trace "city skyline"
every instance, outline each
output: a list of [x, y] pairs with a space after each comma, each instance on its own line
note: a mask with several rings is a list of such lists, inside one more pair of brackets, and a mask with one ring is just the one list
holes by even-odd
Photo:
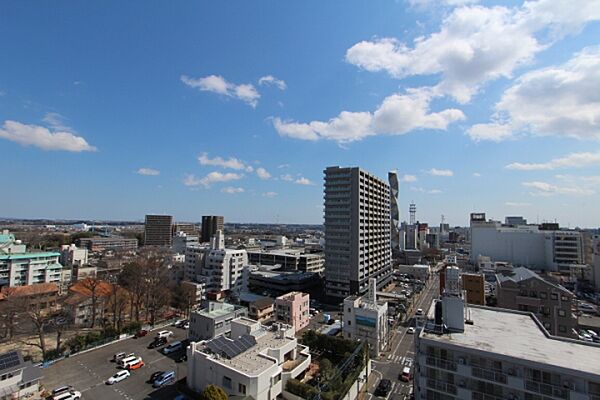
[[470, 212], [484, 212], [491, 218], [503, 220], [505, 215], [523, 215], [531, 222], [556, 220], [563, 226], [600, 226], [600, 101], [596, 93], [600, 83], [600, 2], [443, 1], [411, 0], [374, 4], [354, 2], [263, 4], [191, 4], [142, 6], [142, 2], [97, 4], [4, 2], [0, 7], [0, 38], [4, 61], [0, 67], [0, 152], [4, 157], [4, 183], [11, 194], [3, 198], [2, 216], [20, 218], [142, 220], [145, 214], [169, 214], [181, 221], [198, 221], [202, 215], [224, 215], [227, 222], [323, 224], [323, 170], [328, 166], [360, 167], [385, 180], [389, 170], [398, 170], [400, 221], [407, 220], [409, 202], [417, 204], [417, 220], [439, 224], [442, 213], [449, 224], [467, 226]]

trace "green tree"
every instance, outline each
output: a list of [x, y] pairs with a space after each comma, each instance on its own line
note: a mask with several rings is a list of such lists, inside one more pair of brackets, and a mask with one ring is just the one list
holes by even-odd
[[220, 387], [215, 385], [208, 385], [203, 391], [200, 398], [202, 400], [228, 400], [228, 396], [226, 392]]

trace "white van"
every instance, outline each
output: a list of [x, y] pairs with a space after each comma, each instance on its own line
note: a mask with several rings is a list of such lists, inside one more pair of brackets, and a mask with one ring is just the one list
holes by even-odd
[[182, 342], [180, 341], [176, 341], [172, 343], [164, 348], [163, 349], [163, 353], [165, 354], [169, 354], [178, 351], [182, 349]]
[[164, 331], [159, 331], [156, 336], [158, 338], [167, 338], [173, 335], [173, 333], [172, 331], [162, 330]]
[[126, 365], [132, 361], [137, 360], [138, 357], [134, 355], [122, 359], [118, 361], [118, 366], [121, 368], [125, 368]]
[[79, 400], [81, 397], [81, 393], [78, 391], [72, 390], [74, 391], [64, 392], [59, 394], [51, 398], [54, 400]]

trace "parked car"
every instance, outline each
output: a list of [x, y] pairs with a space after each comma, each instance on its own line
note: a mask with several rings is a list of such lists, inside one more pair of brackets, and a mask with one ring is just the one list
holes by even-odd
[[407, 382], [411, 380], [412, 378], [411, 368], [407, 366], [405, 366], [400, 374], [399, 379], [405, 382]]
[[409, 327], [407, 330], [407, 334], [414, 334], [415, 332], [415, 328], [413, 327]]
[[153, 386], [154, 388], [158, 388], [166, 384], [174, 381], [175, 379], [175, 372], [173, 371], [167, 371], [169, 372], [165, 372], [161, 375], [153, 382]]
[[148, 381], [150, 383], [154, 383], [154, 382], [157, 378], [163, 374], [164, 374], [165, 371], [157, 371], [153, 373], [152, 373]]
[[117, 362], [125, 358], [134, 356], [135, 355], [134, 353], [130, 353], [128, 354], [124, 352], [120, 352], [113, 355], [112, 361]]
[[179, 319], [177, 320], [171, 324], [171, 326], [178, 327], [184, 322], [187, 320], [184, 319]]
[[65, 386], [58, 387], [51, 391], [52, 396], [55, 396], [59, 394], [73, 390], [73, 387], [69, 385], [67, 385]]
[[156, 338], [148, 345], [148, 349], [152, 349], [160, 347], [166, 344], [167, 343], [167, 339], [163, 337], [161, 338]]
[[145, 364], [141, 358], [139, 358], [139, 359], [134, 362], [133, 362], [126, 366], [127, 369], [131, 371], [132, 370], [138, 369], [144, 366]]
[[175, 341], [167, 346], [162, 350], [165, 355], [176, 352], [182, 349], [183, 347], [183, 345], [181, 341]]
[[423, 310], [419, 308], [418, 310], [417, 308], [416, 315], [420, 316], [423, 315]]
[[162, 330], [157, 333], [156, 338], [168, 338], [174, 335], [172, 331]]
[[129, 371], [125, 370], [123, 370], [118, 372], [114, 375], [109, 378], [106, 383], [110, 385], [120, 382], [126, 379], [131, 375]]
[[184, 329], [189, 329], [190, 325], [189, 321], [187, 321], [182, 325], [180, 326]]
[[392, 385], [390, 380], [388, 379], [382, 379], [379, 383], [375, 391], [375, 395], [378, 396], [385, 397], [390, 392]]
[[51, 398], [54, 400], [77, 400], [81, 399], [81, 392], [73, 390], [63, 392], [56, 395]]
[[117, 363], [120, 368], [126, 368], [127, 365], [131, 362], [137, 359], [138, 357], [133, 354], [131, 354], [126, 357], [118, 361]]
[[134, 337], [137, 338], [143, 337], [147, 335], [148, 334], [148, 330], [143, 329], [136, 332], [136, 333]]

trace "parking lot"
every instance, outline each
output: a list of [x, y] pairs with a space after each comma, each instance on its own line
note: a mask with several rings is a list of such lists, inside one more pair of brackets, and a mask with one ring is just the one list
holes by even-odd
[[[186, 376], [186, 362], [176, 363], [175, 359], [182, 353], [171, 354], [165, 357], [158, 349], [147, 349], [148, 344], [152, 342], [158, 330], [154, 330], [144, 337], [136, 339], [128, 339], [79, 355], [65, 359], [43, 370], [42, 384], [49, 391], [59, 386], [70, 385], [82, 393], [82, 398], [87, 400], [116, 399], [173, 399], [177, 394], [173, 383], [155, 390], [147, 381], [152, 373], [158, 371], [176, 371], [176, 381]], [[113, 385], [106, 385], [105, 381], [119, 370], [115, 363], [111, 361], [114, 354], [119, 352], [134, 353], [143, 359], [145, 366], [137, 370], [131, 371], [131, 377]], [[173, 327], [162, 328], [171, 331], [175, 334], [170, 338], [169, 342], [186, 339], [187, 330]]]

